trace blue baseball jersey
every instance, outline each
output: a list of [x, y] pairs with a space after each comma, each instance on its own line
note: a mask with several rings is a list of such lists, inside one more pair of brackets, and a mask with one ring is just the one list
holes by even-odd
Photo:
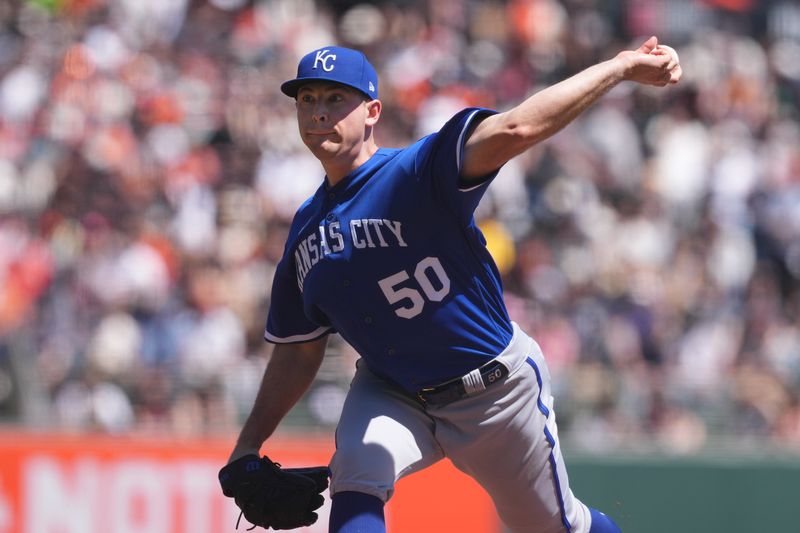
[[276, 343], [306, 342], [336, 331], [356, 349], [372, 372], [391, 380], [412, 392], [466, 373], [498, 355], [510, 342], [513, 330], [502, 296], [501, 278], [472, 213], [496, 172], [469, 189], [459, 187], [461, 154], [471, 122], [495, 112], [472, 107], [455, 114], [442, 129], [403, 149], [379, 149], [370, 159], [331, 188], [326, 182], [300, 207], [293, 220], [283, 256], [274, 276], [265, 340]]

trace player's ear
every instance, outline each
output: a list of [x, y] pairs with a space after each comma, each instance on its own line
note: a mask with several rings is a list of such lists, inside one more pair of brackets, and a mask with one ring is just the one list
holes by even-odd
[[374, 99], [366, 102], [367, 110], [366, 126], [374, 126], [377, 122], [380, 116], [382, 105], [381, 100]]

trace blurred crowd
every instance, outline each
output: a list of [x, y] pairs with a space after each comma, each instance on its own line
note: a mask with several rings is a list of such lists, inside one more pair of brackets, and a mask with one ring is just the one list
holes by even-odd
[[[339, 0], [32, 0], [0, 3], [0, 421], [13, 425], [84, 431], [234, 435], [248, 412], [271, 349], [262, 339], [274, 270], [295, 208], [318, 187], [324, 172], [298, 139], [292, 102], [277, 90], [281, 81], [293, 77], [298, 58], [314, 47], [335, 43], [363, 49], [379, 70], [384, 112], [376, 134], [382, 146], [402, 146], [436, 129], [457, 110], [469, 104], [504, 110], [536, 91], [654, 35], [679, 51], [684, 82], [667, 90], [620, 84], [567, 129], [504, 166], [476, 214], [503, 275], [510, 314], [541, 343], [553, 373], [561, 434], [572, 447], [600, 451], [643, 442], [677, 454], [703, 450], [718, 436], [800, 450], [800, 5], [793, 1], [702, 0], [398, 0], [364, 3]], [[317, 380], [284, 427], [328, 428], [335, 424], [358, 354], [335, 337]]]

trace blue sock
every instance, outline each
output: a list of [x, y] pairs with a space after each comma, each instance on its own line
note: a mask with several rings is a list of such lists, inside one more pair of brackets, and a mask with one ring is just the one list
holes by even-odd
[[334, 494], [332, 498], [332, 505], [329, 524], [329, 533], [386, 533], [384, 514], [384, 502], [377, 497], [358, 492], [346, 491]]
[[592, 519], [591, 527], [588, 533], [621, 533], [620, 529], [612, 519], [603, 513], [593, 508], [589, 508]]

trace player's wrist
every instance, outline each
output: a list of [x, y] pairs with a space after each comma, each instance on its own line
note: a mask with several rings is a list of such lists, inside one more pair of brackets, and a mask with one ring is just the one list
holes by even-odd
[[635, 68], [635, 63], [631, 52], [626, 51], [618, 54], [607, 62], [611, 70], [615, 82], [627, 81], [631, 79]]
[[237, 444], [234, 448], [229, 457], [227, 462], [229, 464], [233, 462], [242, 457], [249, 455], [253, 455], [260, 456], [260, 447], [258, 446], [243, 444]]

